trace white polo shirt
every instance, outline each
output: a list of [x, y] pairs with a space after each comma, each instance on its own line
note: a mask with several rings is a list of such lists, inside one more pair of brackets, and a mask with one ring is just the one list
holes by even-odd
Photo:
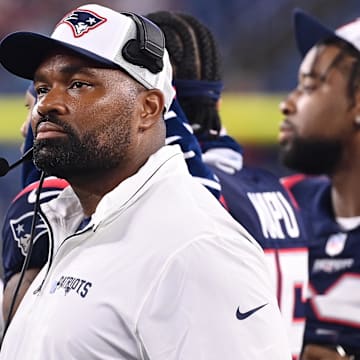
[[31, 285], [6, 334], [0, 355], [0, 359], [15, 360], [108, 360], [112, 359], [191, 360], [223, 360], [227, 359], [246, 360], [283, 360], [291, 358], [282, 320], [266, 268], [263, 252], [247, 232], [228, 214], [211, 194], [194, 180], [188, 172], [181, 152], [177, 146], [166, 146], [153, 155], [137, 173], [124, 181], [102, 199], [86, 229], [73, 234], [82, 218], [82, 209], [70, 186], [56, 199], [45, 205], [43, 209], [52, 225], [56, 249], [50, 268], [45, 267]]

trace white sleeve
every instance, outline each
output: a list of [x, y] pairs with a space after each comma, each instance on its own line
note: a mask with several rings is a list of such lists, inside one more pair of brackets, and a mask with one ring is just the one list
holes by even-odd
[[137, 321], [137, 332], [144, 359], [157, 360], [178, 360], [182, 359], [211, 360], [229, 359], [246, 360], [286, 360], [291, 359], [288, 341], [283, 323], [265, 266], [263, 253], [246, 239], [241, 250], [221, 245], [217, 239], [207, 239], [193, 243], [171, 258], [164, 267], [158, 279], [145, 300]]

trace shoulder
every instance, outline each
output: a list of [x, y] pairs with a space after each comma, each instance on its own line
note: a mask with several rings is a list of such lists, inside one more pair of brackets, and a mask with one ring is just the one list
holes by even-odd
[[[254, 211], [254, 199], [262, 202], [273, 201], [272, 199], [277, 202], [276, 198], [286, 199], [290, 204], [293, 200], [288, 191], [281, 182], [279, 177], [267, 170], [259, 168], [246, 166], [244, 167], [234, 175], [216, 173], [220, 179], [222, 187], [222, 191], [227, 207], [233, 215], [240, 221], [244, 221], [244, 217], [247, 218], [250, 213]], [[249, 219], [251, 223], [254, 220]]]
[[303, 201], [307, 201], [310, 199], [314, 199], [315, 195], [331, 186], [331, 183], [329, 178], [325, 176], [310, 176], [302, 174], [296, 174], [280, 179], [283, 185], [295, 199], [298, 203]]
[[[5, 281], [9, 280], [11, 276], [20, 271], [24, 257], [26, 254], [32, 226], [34, 210], [39, 182], [37, 181], [25, 187], [13, 200], [9, 207], [5, 217], [2, 229], [3, 251], [2, 255]], [[48, 245], [47, 234], [48, 229], [40, 213], [34, 221], [36, 221], [36, 225], [34, 235], [34, 247], [29, 266], [31, 268], [41, 268], [46, 261]], [[58, 196], [61, 191], [69, 184], [66, 181], [55, 178], [47, 178], [44, 181], [40, 196], [40, 203], [45, 203]]]
[[[27, 186], [15, 196], [8, 209], [4, 220], [3, 231], [3, 242], [7, 238], [6, 234], [9, 234], [11, 239], [14, 231], [11, 231], [15, 224], [22, 223], [26, 220], [30, 226], [36, 200], [39, 183], [38, 181]], [[65, 180], [50, 177], [44, 180], [39, 199], [41, 204], [49, 201], [58, 196], [63, 189], [69, 185]]]
[[307, 191], [315, 190], [321, 187], [327, 186], [330, 182], [329, 178], [325, 176], [311, 176], [303, 174], [296, 174], [281, 178], [281, 183], [290, 191], [295, 191], [298, 189], [309, 190]]
[[[33, 210], [36, 199], [37, 190], [39, 185], [39, 181], [33, 182], [35, 183], [30, 184], [18, 193], [12, 201], [10, 205], [6, 215], [6, 219], [15, 218], [19, 218], [23, 214]], [[65, 180], [50, 177], [44, 180], [44, 181], [40, 195], [40, 203], [46, 202], [58, 196], [63, 189], [69, 185]]]
[[[41, 191], [41, 197], [42, 203], [45, 198], [53, 197], [59, 194], [59, 192], [69, 185], [67, 181], [57, 178], [53, 177], [49, 177], [44, 180]], [[33, 199], [39, 186], [39, 180], [28, 185], [17, 194], [13, 200], [12, 204], [22, 200], [27, 199], [29, 203], [33, 203]], [[55, 191], [57, 191], [56, 193], [55, 195]]]

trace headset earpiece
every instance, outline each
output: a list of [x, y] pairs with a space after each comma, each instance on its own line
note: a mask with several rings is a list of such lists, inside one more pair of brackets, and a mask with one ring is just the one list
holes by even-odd
[[139, 15], [126, 12], [122, 14], [132, 18], [136, 25], [137, 38], [129, 40], [122, 49], [122, 57], [129, 62], [135, 65], [142, 66], [146, 68], [154, 74], [159, 73], [163, 68], [163, 58], [165, 46], [165, 38], [163, 32], [153, 23], [147, 19]]

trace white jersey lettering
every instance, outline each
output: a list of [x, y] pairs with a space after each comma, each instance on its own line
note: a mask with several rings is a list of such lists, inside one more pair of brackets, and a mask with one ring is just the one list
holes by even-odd
[[311, 303], [313, 308], [319, 319], [326, 321], [336, 322], [339, 324], [350, 326], [360, 327], [360, 308], [359, 304], [360, 292], [360, 278], [359, 274], [351, 273], [347, 273], [343, 275], [322, 294], [317, 294], [315, 289], [311, 286], [310, 289]]
[[247, 193], [247, 194], [257, 213], [261, 226], [263, 234], [265, 238], [277, 238], [284, 239], [286, 235], [292, 238], [298, 237], [300, 233], [296, 218], [292, 208], [281, 192], [265, 192], [261, 193]]
[[305, 248], [296, 248], [292, 249], [265, 250], [266, 258], [270, 275], [273, 281], [273, 284], [276, 290], [279, 306], [286, 325], [289, 336], [291, 349], [293, 355], [293, 359], [298, 359], [302, 345], [302, 340], [305, 327], [305, 312], [304, 312], [306, 297], [306, 292], [308, 285], [308, 250]]

